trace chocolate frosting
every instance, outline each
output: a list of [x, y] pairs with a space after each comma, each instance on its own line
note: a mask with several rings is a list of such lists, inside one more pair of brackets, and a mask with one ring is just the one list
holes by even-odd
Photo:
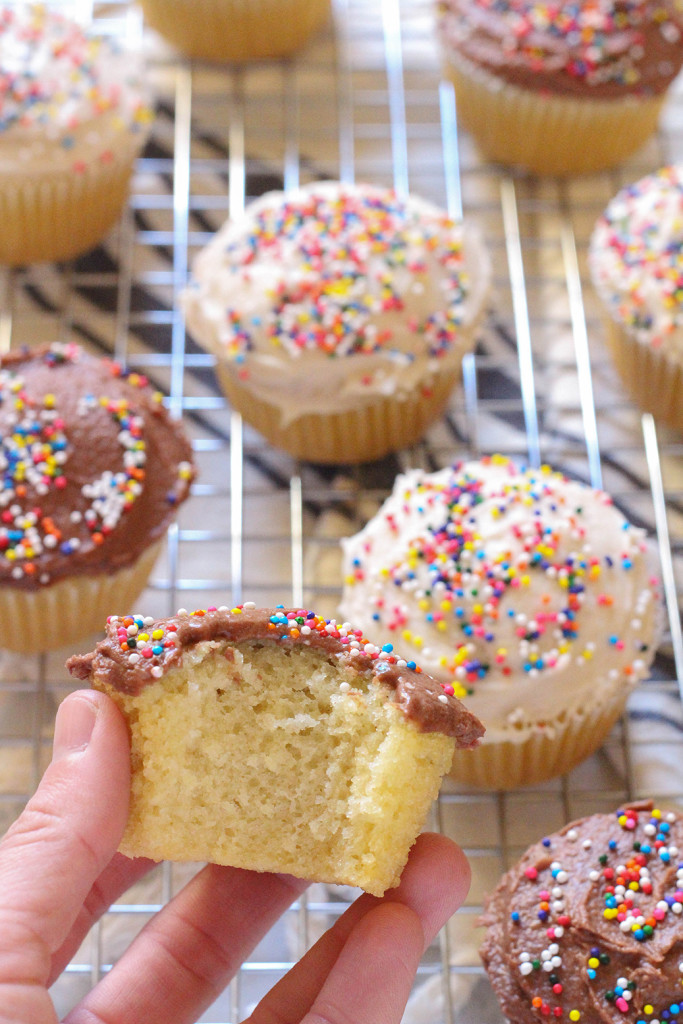
[[142, 375], [127, 372], [117, 363], [92, 357], [75, 345], [55, 345], [7, 354], [0, 359], [0, 580], [2, 584], [29, 590], [75, 574], [99, 574], [133, 564], [144, 550], [164, 533], [179, 503], [187, 497], [193, 474], [191, 445]]
[[480, 953], [506, 1016], [517, 1024], [535, 1024], [542, 1019], [580, 1020], [598, 1024], [634, 1024], [642, 1019], [674, 1022], [683, 1018], [683, 863], [683, 815], [658, 810], [649, 802], [623, 806], [614, 814], [597, 814], [573, 823], [529, 849], [518, 864], [505, 875], [488, 901], [483, 922], [488, 930]]
[[376, 679], [393, 692], [393, 701], [422, 732], [439, 732], [454, 738], [459, 747], [473, 747], [484, 733], [483, 725], [456, 698], [446, 693], [441, 683], [395, 655], [390, 644], [380, 649], [365, 639], [360, 632], [303, 609], [260, 609], [245, 605], [232, 609], [225, 608], [202, 610], [157, 620], [137, 616], [111, 617], [107, 624], [106, 636], [91, 653], [70, 658], [66, 667], [78, 679], [94, 681], [129, 695], [135, 695], [158, 680], [173, 667], [182, 665], [183, 652], [205, 641], [225, 641], [230, 645], [261, 644], [268, 643], [285, 648], [297, 643], [313, 647], [338, 660], [348, 682], [353, 686], [353, 679], [363, 676], [365, 685]]
[[529, 0], [438, 0], [438, 30], [446, 57], [462, 57], [505, 82], [524, 88], [560, 95], [589, 97], [596, 99], [617, 99], [632, 95], [659, 95], [665, 90], [683, 66], [683, 3], [679, 0], [589, 0], [570, 5], [536, 3]]

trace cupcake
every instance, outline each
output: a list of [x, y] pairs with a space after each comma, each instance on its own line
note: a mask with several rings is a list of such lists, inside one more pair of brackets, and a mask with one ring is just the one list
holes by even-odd
[[595, 226], [590, 243], [589, 264], [593, 283], [604, 309], [608, 341], [616, 367], [628, 392], [642, 408], [672, 427], [683, 429], [683, 222], [683, 165], [666, 167], [621, 190], [610, 202]]
[[515, 0], [437, 0], [437, 27], [446, 75], [454, 82], [460, 122], [472, 135], [487, 158], [542, 174], [565, 175], [598, 171], [615, 165], [637, 150], [656, 129], [666, 90], [683, 65], [683, 0], [585, 0], [567, 5]]
[[182, 298], [187, 325], [195, 340], [216, 355], [219, 380], [232, 406], [272, 443], [298, 458], [321, 463], [343, 463], [374, 460], [416, 441], [444, 409], [460, 375], [462, 357], [472, 346], [490, 275], [489, 261], [477, 234], [455, 222], [434, 205], [416, 197], [401, 199], [390, 189], [322, 181], [288, 193], [268, 193], [249, 206], [241, 219], [227, 222], [195, 261], [192, 280]]
[[91, 357], [75, 345], [54, 345], [0, 357], [0, 648], [23, 652], [36, 652], [71, 644], [98, 630], [112, 602], [129, 606], [143, 589], [175, 510], [187, 495], [193, 475], [191, 447], [178, 424], [169, 418], [158, 393], [152, 392], [143, 376], [126, 372], [116, 363]]
[[610, 814], [596, 814], [573, 823], [531, 847], [503, 878], [489, 899], [483, 921], [488, 930], [480, 953], [505, 1017], [516, 1024], [536, 1024], [541, 1019], [612, 1024], [676, 1024], [683, 1014], [683, 932], [680, 915], [683, 910], [683, 819], [680, 813], [664, 811], [646, 802], [625, 806]]
[[303, 609], [261, 609], [247, 606], [201, 610], [155, 621], [138, 616], [110, 617], [105, 638], [92, 653], [68, 660], [71, 673], [112, 697], [128, 721], [131, 737], [132, 787], [130, 817], [120, 848], [127, 856], [207, 861], [255, 870], [285, 872], [307, 879], [360, 886], [378, 896], [396, 884], [456, 746], [472, 747], [483, 732], [480, 722], [435, 680], [394, 655], [391, 645], [377, 647], [359, 632]]
[[42, 4], [1, 5], [0, 11], [0, 217], [3, 227], [0, 237], [0, 262], [12, 266], [47, 260], [65, 260], [91, 249], [113, 225], [126, 201], [133, 164], [145, 140], [150, 115], [137, 58], [109, 39], [97, 38], [72, 21]]
[[630, 690], [646, 674], [653, 652], [658, 616], [649, 554], [643, 532], [628, 524], [608, 496], [550, 470], [520, 470], [506, 458], [496, 456], [457, 465], [431, 474], [416, 469], [398, 477], [392, 494], [361, 532], [344, 541], [344, 581], [341, 614], [361, 627], [385, 635], [451, 688], [482, 721], [487, 731], [481, 747], [466, 760], [455, 753], [452, 772], [457, 780], [476, 786], [505, 789], [536, 783], [568, 771], [599, 746], [622, 711]]
[[174, 46], [188, 56], [224, 62], [243, 62], [291, 55], [306, 44], [328, 19], [330, 12], [330, 0], [140, 0], [147, 24], [156, 30]]

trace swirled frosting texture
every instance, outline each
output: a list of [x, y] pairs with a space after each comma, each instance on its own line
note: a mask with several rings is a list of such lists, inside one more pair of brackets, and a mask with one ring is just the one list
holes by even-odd
[[519, 1024], [534, 1024], [541, 1020], [583, 1021], [592, 1024], [675, 1024], [683, 1018], [683, 862], [683, 818], [645, 803], [620, 808], [613, 814], [597, 814], [573, 823], [533, 846], [503, 878], [489, 900], [483, 922], [488, 928], [481, 954], [506, 1018]]
[[431, 474], [416, 469], [398, 477], [392, 495], [361, 532], [343, 542], [345, 578], [341, 613], [364, 628], [380, 630], [414, 655], [427, 670], [447, 682], [486, 725], [485, 743], [511, 739], [520, 742], [538, 729], [549, 731], [554, 720], [586, 705], [593, 706], [626, 690], [645, 674], [652, 655], [657, 605], [644, 533], [629, 524], [607, 496], [547, 468], [521, 471], [506, 458], [498, 456], [454, 466]]
[[118, 363], [94, 358], [74, 344], [52, 346], [13, 353], [0, 358], [0, 583], [26, 589], [36, 588], [66, 576], [98, 573], [133, 564], [141, 553], [166, 531], [178, 504], [187, 496], [194, 473], [191, 447], [179, 425], [170, 419], [159, 393], [154, 393], [142, 375], [125, 371]]
[[472, 343], [467, 330], [478, 316], [489, 281], [489, 261], [477, 237], [430, 203], [413, 197], [404, 200], [388, 189], [323, 181], [289, 193], [268, 193], [249, 206], [242, 218], [227, 222], [194, 263], [192, 282], [182, 297], [188, 327], [198, 341], [217, 355], [255, 396], [279, 407], [283, 425], [309, 413], [343, 412], [376, 397], [410, 392], [441, 365], [455, 366]]
[[594, 284], [610, 315], [641, 343], [663, 349], [683, 360], [683, 165], [665, 167], [622, 190], [612, 199], [594, 228], [589, 251], [589, 263]]
[[586, 0], [570, 3], [539, 3], [526, 0], [437, 0], [438, 31], [446, 56], [462, 57], [506, 82], [525, 88], [563, 95], [581, 94], [598, 99], [618, 98], [629, 95], [650, 95], [663, 93], [683, 65], [683, 2], [679, 0]]
[[151, 116], [139, 60], [134, 54], [124, 51], [115, 40], [98, 36], [46, 5], [29, 3], [0, 6], [0, 173], [45, 171], [46, 161], [54, 172], [65, 170], [80, 174], [89, 163], [107, 163], [114, 159], [114, 147], [141, 148]]

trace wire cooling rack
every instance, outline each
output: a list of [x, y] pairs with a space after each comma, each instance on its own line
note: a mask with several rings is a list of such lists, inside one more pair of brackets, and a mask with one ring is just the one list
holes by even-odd
[[[667, 162], [683, 158], [683, 88], [674, 89], [657, 138], [618, 171], [564, 182], [507, 175], [481, 162], [470, 140], [457, 132], [454, 93], [440, 79], [430, 0], [334, 0], [331, 24], [297, 60], [234, 70], [189, 64], [175, 57], [152, 33], [144, 33], [140, 12], [126, 2], [96, 3], [73, 0], [78, 15], [96, 20], [100, 30], [143, 42], [158, 112], [149, 144], [138, 164], [129, 206], [105, 244], [76, 263], [0, 273], [0, 349], [69, 337], [101, 353], [113, 353], [150, 377], [168, 396], [169, 407], [188, 425], [200, 473], [138, 607], [151, 614], [244, 600], [301, 604], [335, 615], [340, 589], [339, 538], [361, 527], [388, 493], [397, 472], [415, 464], [434, 470], [454, 459], [498, 450], [536, 465], [543, 461], [610, 491], [632, 521], [645, 526], [660, 550], [668, 623], [650, 681], [641, 685], [604, 748], [564, 779], [510, 794], [463, 791], [447, 782], [434, 809], [431, 825], [458, 839], [471, 859], [474, 880], [467, 903], [426, 953], [404, 1021], [408, 1024], [498, 1024], [503, 1021], [477, 958], [477, 919], [484, 895], [528, 844], [580, 814], [612, 810], [626, 798], [647, 797], [683, 806], [683, 717], [677, 680], [683, 677], [683, 648], [678, 607], [683, 549], [683, 442], [635, 411], [618, 384], [605, 351], [597, 308], [584, 266], [587, 243], [594, 221], [616, 189]], [[187, 339], [176, 302], [193, 256], [225, 218], [263, 191], [323, 177], [364, 180], [415, 192], [479, 223], [492, 255], [495, 281], [476, 353], [465, 360], [463, 383], [446, 415], [419, 446], [373, 465], [327, 469], [294, 462], [270, 447], [231, 413], [216, 386], [211, 359]], [[67, 651], [36, 658], [0, 657], [0, 832], [15, 818], [34, 789], [50, 754], [54, 709], [73, 684], [63, 667]], [[203, 1024], [235, 1024], [348, 903], [354, 893], [317, 885], [262, 942], [226, 992], [200, 1019]], [[59, 1013], [64, 1015], [111, 966], [142, 925], [168, 900], [195, 868], [167, 863], [105, 914], [52, 992]]]

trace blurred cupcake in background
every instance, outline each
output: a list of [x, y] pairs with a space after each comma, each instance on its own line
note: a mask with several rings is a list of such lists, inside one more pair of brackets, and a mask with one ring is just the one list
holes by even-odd
[[451, 773], [458, 781], [486, 788], [508, 789], [537, 783], [567, 772], [600, 745], [623, 710], [632, 687], [647, 674], [656, 644], [661, 618], [652, 558], [644, 533], [627, 522], [607, 495], [549, 469], [521, 469], [503, 456], [493, 456], [429, 473], [415, 469], [397, 478], [392, 495], [360, 532], [344, 541], [344, 589], [340, 615], [362, 628], [385, 636], [457, 695], [486, 727], [483, 743], [465, 759], [456, 752]]
[[99, 630], [112, 608], [130, 608], [145, 586], [179, 504], [187, 498], [194, 473], [191, 446], [179, 423], [170, 418], [159, 393], [155, 393], [141, 374], [126, 372], [118, 363], [93, 357], [74, 344], [56, 344], [0, 357], [0, 648], [29, 653], [70, 645]]
[[436, 0], [436, 19], [444, 70], [455, 86], [459, 119], [488, 159], [540, 173], [559, 176], [598, 171], [614, 166], [636, 151], [655, 131], [667, 89], [683, 65], [683, 0], [581, 0], [572, 4], [539, 3], [528, 0]]
[[462, 356], [473, 348], [490, 280], [490, 261], [477, 231], [448, 217], [445, 211], [418, 197], [400, 198], [393, 190], [364, 184], [353, 185], [327, 181], [315, 183], [287, 193], [270, 192], [249, 205], [241, 218], [227, 222], [194, 262], [191, 282], [182, 297], [187, 326], [195, 340], [216, 356], [218, 378], [232, 406], [272, 444], [299, 458], [322, 463], [349, 463], [374, 460], [417, 441], [442, 412], [460, 378]]
[[145, 141], [151, 116], [138, 55], [125, 51], [117, 41], [98, 36], [44, 4], [1, 5], [0, 10], [0, 219], [0, 263], [14, 266], [47, 260], [64, 260], [83, 253], [97, 244], [117, 220], [127, 199], [134, 163]]
[[243, 62], [288, 56], [303, 47], [330, 17], [330, 0], [140, 0], [146, 23], [186, 56], [222, 62]]
[[618, 372], [631, 397], [644, 409], [669, 426], [683, 430], [683, 165], [665, 167], [618, 192], [610, 202], [595, 226], [590, 243], [589, 262], [593, 283], [603, 307], [608, 343]]

